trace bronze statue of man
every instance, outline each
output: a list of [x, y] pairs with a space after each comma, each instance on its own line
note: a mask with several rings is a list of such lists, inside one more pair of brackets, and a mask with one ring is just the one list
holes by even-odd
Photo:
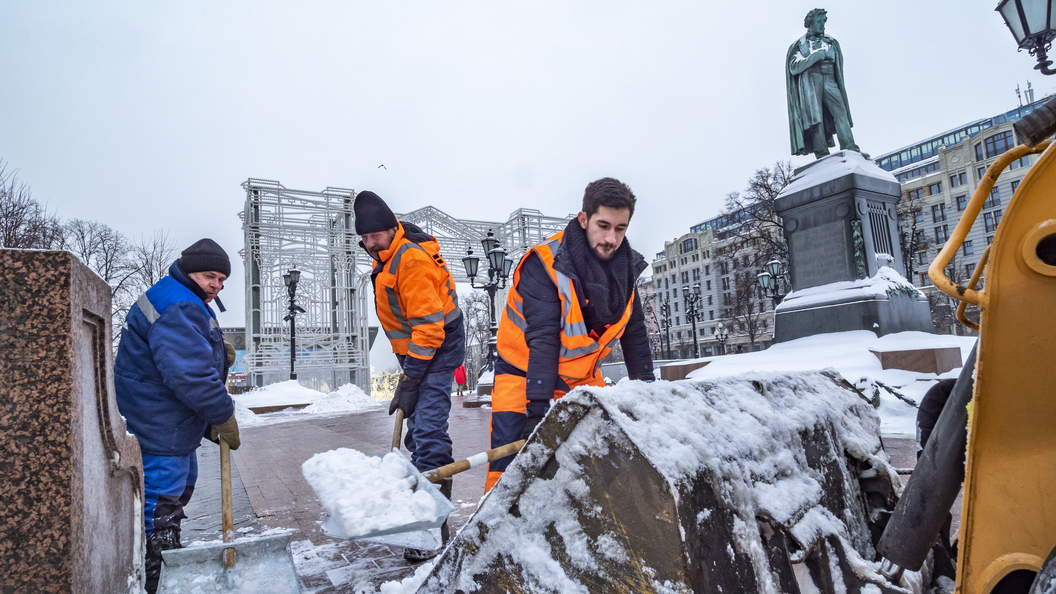
[[793, 155], [806, 155], [812, 152], [818, 158], [829, 154], [828, 147], [834, 146], [833, 133], [838, 137], [841, 149], [860, 151], [854, 141], [851, 129], [853, 125], [844, 84], [842, 53], [838, 41], [823, 32], [827, 18], [825, 9], [813, 9], [806, 15], [804, 25], [809, 31], [789, 47], [785, 61], [791, 147]]

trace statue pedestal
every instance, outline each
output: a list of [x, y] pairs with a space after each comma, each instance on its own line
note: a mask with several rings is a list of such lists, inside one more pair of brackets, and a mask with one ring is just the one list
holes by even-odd
[[137, 439], [128, 433], [118, 410], [112, 384], [110, 287], [68, 253], [0, 249], [0, 376], [6, 384], [0, 403], [0, 559], [0, 592], [130, 592], [142, 585], [144, 545], [142, 460]]
[[855, 151], [839, 151], [798, 169], [793, 178], [776, 200], [776, 212], [783, 219], [785, 236], [789, 249], [789, 266], [794, 288], [775, 311], [775, 343], [815, 334], [854, 330], [871, 330], [880, 335], [910, 330], [935, 332], [926, 298], [900, 276], [904, 269], [897, 234], [896, 205], [901, 198], [900, 185], [894, 177]]

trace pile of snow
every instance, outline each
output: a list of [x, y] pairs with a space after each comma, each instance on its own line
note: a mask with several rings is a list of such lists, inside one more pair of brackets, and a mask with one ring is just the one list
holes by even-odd
[[866, 299], [887, 299], [893, 293], [902, 293], [926, 300], [925, 296], [921, 293], [897, 271], [887, 266], [881, 266], [873, 277], [851, 281], [841, 281], [790, 292], [776, 308], [777, 312], [859, 301]]
[[[366, 394], [355, 384], [345, 384], [335, 391], [326, 394], [301, 386], [294, 379], [256, 389], [246, 393], [232, 396], [235, 408], [235, 415], [240, 427], [257, 426], [289, 421], [306, 417], [368, 412], [384, 404]], [[308, 403], [306, 407], [265, 414], [255, 414], [249, 407], [295, 405]]]
[[919, 332], [904, 332], [878, 337], [873, 333], [865, 330], [815, 335], [777, 344], [764, 351], [704, 358], [709, 364], [688, 374], [690, 379], [708, 379], [750, 372], [795, 371], [817, 370], [830, 367], [835, 369], [846, 379], [869, 397], [879, 394], [880, 405], [877, 411], [882, 421], [881, 428], [884, 435], [915, 435], [916, 407], [903, 401], [889, 391], [889, 387], [919, 404], [927, 390], [941, 379], [958, 377], [960, 367], [939, 375], [894, 369], [883, 370], [878, 358], [871, 351], [913, 350], [950, 347], [960, 348], [962, 362], [966, 360], [976, 341], [976, 337], [962, 337], [950, 335], [937, 335]]
[[315, 455], [302, 465], [302, 473], [326, 511], [345, 537], [353, 537], [417, 522], [431, 522], [437, 520], [436, 501], [426, 488], [415, 489], [418, 483], [409, 460], [395, 451], [383, 456], [368, 456], [354, 449], [340, 448]]
[[782, 190], [778, 198], [791, 195], [796, 193], [845, 176], [849, 174], [853, 174], [863, 177], [868, 177], [897, 184], [898, 180], [890, 173], [880, 168], [872, 161], [855, 151], [849, 150], [844, 150], [811, 163], [792, 179]]
[[[699, 511], [695, 518], [678, 518], [682, 540], [721, 533], [722, 518], [709, 519], [715, 510], [733, 518], [732, 536], [728, 544], [731, 560], [735, 553], [752, 564], [758, 579], [767, 583], [772, 578], [755, 518], [762, 517], [789, 530], [805, 550], [826, 535], [838, 535], [858, 566], [873, 574], [879, 567], [868, 561], [873, 552], [864, 520], [846, 523], [822, 505], [823, 482], [836, 479], [806, 465], [807, 455], [801, 435], [817, 435], [816, 427], [830, 427], [837, 445], [856, 459], [863, 460], [899, 489], [900, 483], [879, 443], [879, 419], [870, 404], [820, 371], [794, 374], [761, 373], [691, 382], [624, 382], [609, 388], [578, 388], [562, 399], [548, 414], [561, 417], [570, 414], [570, 405], [583, 405], [591, 409], [554, 451], [540, 441], [532, 442], [520, 453], [455, 542], [454, 554], [445, 554], [421, 591], [478, 590], [473, 577], [498, 564], [520, 567], [527, 591], [588, 592], [579, 576], [618, 581], [629, 562], [617, 524], [602, 508], [590, 486], [592, 477], [584, 467], [618, 449], [618, 459], [633, 459], [638, 451], [661, 476], [674, 502], [708, 500], [692, 494], [694, 489], [711, 489], [717, 506]], [[557, 471], [549, 480], [538, 480], [538, 473], [555, 458]], [[685, 591], [687, 584], [653, 583], [655, 591]], [[560, 554], [554, 553], [549, 535], [556, 531], [563, 545]], [[590, 536], [608, 523], [615, 532]], [[777, 584], [762, 583], [760, 591], [777, 591]], [[695, 521], [701, 534], [687, 534]], [[647, 564], [649, 559], [633, 559], [635, 566]], [[590, 531], [580, 522], [590, 516]], [[404, 592], [394, 584], [388, 592]], [[671, 520], [657, 517], [661, 525]]]

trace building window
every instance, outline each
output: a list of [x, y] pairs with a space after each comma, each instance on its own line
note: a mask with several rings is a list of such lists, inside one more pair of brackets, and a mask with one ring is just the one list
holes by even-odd
[[977, 176], [978, 180], [982, 180], [985, 175], [987, 167], [979, 167], [981, 168], [977, 168]]
[[992, 244], [994, 237], [992, 236], [987, 236], [986, 239], [986, 243], [988, 246]]
[[710, 265], [705, 265], [704, 270], [704, 274], [707, 275], [705, 276], [710, 275]]
[[963, 243], [963, 254], [966, 256], [974, 254], [973, 240], [968, 240]]
[[670, 277], [670, 283], [672, 284], [676, 284], [677, 282], [677, 278], [676, 274], [672, 274]]
[[692, 269], [692, 280], [695, 281], [699, 281], [700, 279], [700, 270], [699, 268], [696, 268]]
[[982, 144], [980, 143], [975, 145], [975, 151], [976, 161], [982, 161], [983, 159], [983, 155]]
[[922, 265], [927, 263], [927, 251], [921, 251], [917, 253], [917, 263]]
[[923, 187], [918, 189], [908, 191], [908, 197], [910, 201], [914, 200], [919, 199], [923, 197]]
[[730, 293], [724, 293], [723, 296], [724, 305], [728, 306], [732, 304], [731, 297]]
[[729, 277], [723, 277], [721, 280], [722, 286], [722, 290], [729, 290], [730, 288], [730, 282]]
[[996, 134], [985, 139], [986, 153], [988, 158], [992, 158], [1002, 154], [1014, 146], [1013, 132], [1010, 130], [1005, 132]]
[[997, 188], [993, 188], [990, 194], [987, 199], [984, 203], [983, 208], [991, 208], [996, 207], [1001, 205], [1001, 199], [1000, 194]]
[[707, 280], [705, 281], [706, 285], [706, 290], [710, 291], [712, 288], [711, 280]]
[[713, 297], [712, 295], [708, 295], [707, 300], [708, 298], [708, 305], [713, 305]]
[[[680, 325], [680, 320], [679, 316], [676, 316], [675, 319], [675, 326]], [[680, 334], [682, 333], [678, 332], [679, 338], [681, 338]]]
[[927, 274], [925, 273], [921, 273], [920, 275], [919, 273], [920, 281], [920, 286], [927, 286], [931, 284]]
[[[712, 310], [710, 311], [709, 312], [709, 317], [710, 321], [715, 319], [713, 310]], [[711, 298], [709, 295], [709, 305], [711, 305]], [[714, 333], [714, 328], [712, 328], [712, 333]]]
[[955, 198], [956, 206], [958, 211], [962, 211], [965, 209], [967, 202], [967, 195], [962, 195]]
[[966, 172], [961, 172], [961, 173], [949, 176], [951, 188], [955, 188], [966, 184]]
[[994, 220], [994, 213], [984, 213], [984, 227], [986, 232], [994, 232], [997, 226]]
[[923, 244], [926, 240], [925, 239], [925, 234], [924, 230], [917, 230], [914, 235], [915, 235], [914, 241], [919, 245]]
[[945, 204], [937, 204], [932, 206], [933, 222], [937, 223], [942, 222], [946, 220]]
[[684, 270], [681, 274], [682, 284], [687, 284], [689, 281], [689, 272]]
[[936, 242], [944, 243], [948, 238], [948, 225], [944, 225], [940, 226], [936, 226], [934, 229], [935, 237]]
[[920, 210], [916, 210], [914, 213], [914, 222], [920, 224], [924, 222], [924, 218], [923, 211], [922, 209]]
[[1011, 192], [1014, 194], [1020, 183], [1020, 180], [1016, 180], [1011, 182]]
[[679, 305], [677, 301], [673, 303], [673, 310], [674, 312], [678, 312], [679, 310]]
[[1021, 167], [1025, 167], [1029, 166], [1029, 155], [1016, 160], [1009, 164], [1008, 169], [1013, 170], [1017, 169]]
[[928, 186], [929, 190], [929, 195], [936, 195], [942, 193], [942, 181], [935, 184], [931, 184]]
[[965, 266], [965, 270], [968, 277], [970, 278], [974, 272], [976, 267], [976, 264], [966, 264]]

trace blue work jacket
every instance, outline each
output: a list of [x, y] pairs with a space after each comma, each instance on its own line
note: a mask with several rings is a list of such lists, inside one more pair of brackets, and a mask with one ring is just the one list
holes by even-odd
[[208, 425], [220, 425], [232, 416], [234, 408], [225, 386], [227, 370], [224, 340], [214, 312], [193, 289], [198, 286], [174, 264], [169, 268], [169, 275], [147, 290], [130, 309], [122, 333], [114, 369], [115, 391], [120, 412], [126, 418], [129, 431], [137, 437], [143, 452], [150, 455], [177, 456], [189, 454], [199, 446]]

